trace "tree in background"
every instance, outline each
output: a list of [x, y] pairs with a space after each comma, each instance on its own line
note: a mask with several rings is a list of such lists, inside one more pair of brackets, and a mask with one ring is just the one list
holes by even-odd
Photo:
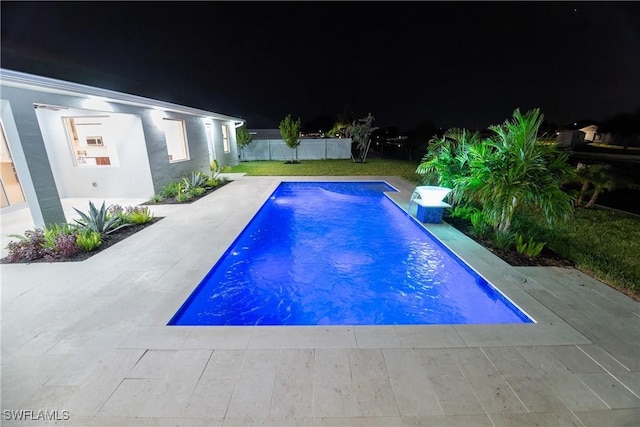
[[243, 149], [253, 141], [253, 138], [246, 128], [246, 124], [236, 130], [236, 138], [238, 147], [240, 150], [241, 161], [242, 159]]
[[578, 200], [576, 204], [581, 207], [584, 199], [590, 196], [589, 200], [584, 206], [586, 209], [592, 207], [596, 202], [598, 198], [604, 191], [611, 190], [618, 188], [628, 188], [632, 185], [633, 180], [626, 176], [613, 172], [610, 164], [597, 164], [589, 165], [579, 164], [576, 171], [576, 178], [582, 184]]
[[371, 142], [371, 134], [379, 127], [374, 127], [372, 124], [375, 119], [370, 112], [367, 117], [353, 122], [348, 131], [348, 136], [352, 138], [353, 143], [355, 143], [359, 154], [357, 160], [352, 156], [354, 162], [365, 163]]
[[328, 136], [332, 137], [341, 136], [346, 136], [351, 125], [351, 124], [355, 119], [355, 115], [351, 109], [346, 105], [342, 114], [338, 114], [335, 122], [332, 129], [329, 131]]
[[[279, 127], [280, 133], [287, 146], [292, 150], [292, 159], [289, 163], [299, 163], [297, 156], [297, 147], [299, 146], [300, 142], [299, 136], [301, 127], [301, 121], [299, 117], [295, 122], [292, 118], [291, 114], [289, 114], [281, 121]], [[293, 158], [295, 153], [295, 159]]]

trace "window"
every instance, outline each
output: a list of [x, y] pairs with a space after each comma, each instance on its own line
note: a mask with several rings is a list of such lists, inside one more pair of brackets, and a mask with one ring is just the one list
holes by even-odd
[[229, 154], [231, 150], [230, 145], [228, 131], [228, 126], [224, 125], [222, 125], [222, 137], [224, 152]]
[[75, 167], [92, 167], [115, 166], [119, 165], [116, 148], [113, 143], [109, 144], [109, 138], [106, 145], [103, 136], [95, 136], [100, 134], [105, 135], [105, 129], [101, 120], [106, 117], [94, 116], [85, 117], [77, 116], [75, 117], [63, 117], [64, 122], [70, 142], [73, 155], [73, 159]]
[[165, 119], [163, 119], [165, 131], [165, 135], [168, 155], [170, 162], [175, 162], [188, 160], [189, 156], [185, 132], [184, 120]]

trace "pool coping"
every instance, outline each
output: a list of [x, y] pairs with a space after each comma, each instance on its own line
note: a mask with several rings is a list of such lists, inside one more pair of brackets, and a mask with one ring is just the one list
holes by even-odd
[[[591, 344], [591, 341], [526, 292], [526, 289], [538, 287], [535, 282], [465, 235], [446, 223], [421, 225], [525, 313], [534, 319], [535, 323], [519, 324], [455, 325], [404, 325], [288, 326], [195, 326], [165, 325], [199, 284], [202, 278], [183, 288], [177, 305], [157, 314], [166, 320], [161, 326], [179, 330], [178, 334], [185, 334], [185, 345], [189, 348], [194, 345], [198, 348], [229, 348], [227, 340], [233, 330], [235, 348], [346, 348], [427, 348]], [[270, 185], [262, 190], [263, 197], [256, 200], [250, 218], [256, 213], [281, 182], [312, 181], [383, 181], [398, 191], [385, 194], [406, 211], [414, 186], [398, 177], [382, 176], [328, 177], [288, 176], [283, 177], [259, 177], [271, 181]], [[233, 231], [234, 240], [248, 222]], [[253, 177], [243, 177], [244, 181]]]

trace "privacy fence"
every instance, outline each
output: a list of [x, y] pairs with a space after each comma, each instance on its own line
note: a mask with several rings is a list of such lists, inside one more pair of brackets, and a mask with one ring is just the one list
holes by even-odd
[[[297, 159], [302, 160], [339, 159], [347, 159], [351, 158], [351, 150], [352, 140], [349, 138], [315, 138], [311, 139], [301, 139], [300, 144], [297, 148]], [[252, 141], [250, 144], [240, 150], [240, 160], [244, 161], [265, 160], [290, 160], [295, 157], [295, 152], [287, 146], [285, 142], [281, 139], [262, 139]]]

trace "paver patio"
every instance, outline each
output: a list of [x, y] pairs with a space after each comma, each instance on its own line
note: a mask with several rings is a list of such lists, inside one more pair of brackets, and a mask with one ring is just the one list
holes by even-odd
[[[166, 323], [256, 212], [281, 180], [316, 180], [309, 177], [236, 177], [233, 182], [190, 205], [159, 205], [151, 208], [163, 220], [82, 262], [2, 265], [1, 381], [2, 425], [125, 426], [347, 425], [362, 426], [552, 426], [639, 426], [640, 418], [640, 303], [571, 268], [512, 267], [445, 223], [428, 225], [428, 229], [539, 323], [515, 325], [485, 325], [246, 327], [169, 327]], [[401, 192], [391, 195], [401, 206], [406, 206], [414, 186], [395, 177], [322, 177], [326, 180], [385, 180]], [[55, 416], [67, 420], [15, 420], [20, 411], [29, 418]]]

